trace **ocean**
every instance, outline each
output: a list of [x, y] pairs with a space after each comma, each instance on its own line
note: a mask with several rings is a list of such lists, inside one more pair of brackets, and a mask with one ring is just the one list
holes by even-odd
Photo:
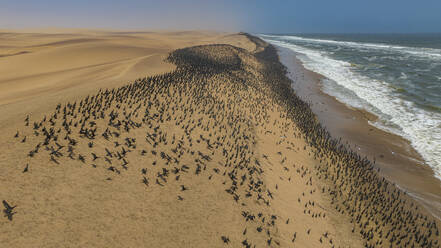
[[287, 35], [259, 34], [261, 38], [270, 43], [295, 51], [305, 67], [326, 77], [323, 81], [323, 91], [335, 97], [340, 101], [352, 107], [367, 110], [380, 118], [371, 124], [381, 129], [401, 136], [410, 141], [411, 145], [421, 154], [427, 165], [433, 168], [436, 177], [441, 178], [441, 34], [305, 34]]

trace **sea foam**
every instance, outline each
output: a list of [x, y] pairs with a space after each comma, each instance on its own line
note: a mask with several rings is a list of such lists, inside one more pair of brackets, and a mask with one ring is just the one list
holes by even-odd
[[283, 36], [266, 35], [262, 34], [261, 36], [264, 40], [265, 38], [269, 39], [274, 38], [289, 40], [294, 40], [307, 42], [314, 43], [325, 43], [339, 45], [348, 46], [361, 49], [364, 48], [384, 50], [392, 50], [410, 54], [416, 56], [434, 59], [441, 60], [441, 49], [430, 48], [414, 47], [410, 47], [393, 45], [370, 43], [358, 42], [344, 41], [340, 41], [320, 39], [314, 39], [295, 36], [287, 36], [281, 35]]
[[[416, 106], [414, 103], [398, 97], [391, 86], [387, 82], [367, 77], [353, 70], [352, 65], [347, 62], [330, 58], [327, 53], [307, 48], [283, 41], [271, 39], [271, 36], [264, 35], [261, 38], [277, 46], [289, 49], [299, 54], [298, 58], [300, 59], [305, 67], [326, 77], [331, 80], [324, 80], [324, 91], [328, 94], [335, 96], [338, 100], [347, 104], [352, 107], [364, 109], [378, 116], [378, 120], [371, 124], [386, 131], [399, 135], [409, 140], [411, 144], [421, 155], [427, 164], [433, 168], [436, 177], [441, 178], [441, 113], [427, 111]], [[421, 56], [429, 56], [433, 58], [439, 56], [433, 51], [411, 51], [407, 50], [403, 47], [371, 44], [353, 44], [356, 42], [343, 42], [344, 44], [352, 46], [366, 46], [384, 49], [399, 49], [405, 52], [411, 52]], [[288, 38], [297, 39], [307, 39], [305, 38], [291, 36]], [[338, 41], [325, 41], [328, 42], [340, 42]], [[315, 41], [313, 38], [308, 40]]]

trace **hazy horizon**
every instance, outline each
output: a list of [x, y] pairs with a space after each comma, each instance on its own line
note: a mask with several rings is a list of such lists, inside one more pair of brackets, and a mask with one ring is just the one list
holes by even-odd
[[248, 1], [197, 1], [171, 0], [161, 2], [134, 0], [122, 1], [118, 0], [111, 3], [103, 0], [86, 1], [82, 0], [73, 2], [67, 1], [42, 0], [37, 2], [29, 0], [6, 0], [1, 2], [0, 15], [0, 29], [14, 29], [71, 28], [137, 30], [167, 29], [178, 30], [197, 30], [244, 31], [254, 33], [403, 33], [441, 33], [441, 27], [441, 1], [427, 0], [418, 2], [406, 0], [399, 1], [393, 0], [386, 2], [375, 0], [368, 2], [360, 2], [345, 0], [337, 2], [322, 1], [312, 3], [306, 0], [286, 2], [277, 0], [269, 2], [264, 0]]

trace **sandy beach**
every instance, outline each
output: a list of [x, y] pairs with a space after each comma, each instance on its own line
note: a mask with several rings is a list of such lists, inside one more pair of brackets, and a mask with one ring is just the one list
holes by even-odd
[[[0, 200], [3, 206], [0, 222], [0, 244], [12, 247], [440, 247], [440, 221], [434, 217], [437, 213], [429, 204], [427, 209], [391, 182], [396, 182], [407, 191], [423, 195], [425, 199], [436, 201], [439, 191], [426, 166], [415, 170], [409, 157], [419, 161], [418, 156], [404, 141], [366, 125], [367, 113], [348, 109], [319, 91], [318, 76], [306, 71], [291, 57], [293, 66], [288, 71], [280, 62], [275, 48], [256, 37], [243, 33], [195, 32], [141, 32], [89, 30], [0, 31], [0, 132], [3, 136], [0, 142]], [[395, 155], [384, 152], [392, 149]]]
[[298, 94], [306, 101], [311, 103], [311, 108], [318, 117], [320, 121], [329, 131], [333, 137], [339, 138], [341, 137], [344, 143], [348, 142], [352, 149], [376, 162], [375, 167], [380, 168], [381, 174], [411, 195], [422, 204], [439, 220], [441, 217], [441, 181], [435, 177], [432, 169], [424, 163], [423, 159], [413, 147], [403, 138], [377, 128], [369, 124], [369, 122], [374, 122], [377, 117], [366, 111], [349, 107], [322, 91], [322, 84], [323, 76], [308, 70], [304, 68], [301, 61], [294, 57], [297, 55], [293, 52], [283, 48], [279, 48], [281, 59], [287, 66], [290, 77], [293, 81], [293, 86]]

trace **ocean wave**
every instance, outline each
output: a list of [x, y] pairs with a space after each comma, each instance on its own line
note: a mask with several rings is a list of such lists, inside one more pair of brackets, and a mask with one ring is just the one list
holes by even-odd
[[441, 49], [429, 48], [411, 47], [391, 45], [374, 43], [355, 42], [349, 41], [340, 41], [321, 39], [317, 39], [307, 38], [296, 36], [282, 35], [278, 36], [261, 34], [260, 36], [263, 38], [267, 37], [268, 38], [284, 39], [288, 41], [301, 41], [311, 43], [317, 43], [338, 45], [343, 46], [347, 46], [357, 48], [367, 48], [381, 50], [391, 50], [409, 54], [416, 56], [427, 58], [435, 59], [437, 60], [441, 60]]
[[[269, 39], [266, 35], [263, 39], [275, 45], [289, 49], [300, 54], [299, 58], [305, 67], [326, 77], [332, 81], [324, 82], [324, 90], [338, 99], [338, 100], [356, 108], [362, 108], [380, 117], [373, 125], [389, 132], [394, 133], [403, 137], [410, 141], [411, 145], [420, 153], [425, 160], [427, 164], [433, 168], [436, 176], [441, 180], [441, 113], [427, 111], [417, 107], [414, 103], [403, 99], [398, 96], [396, 90], [390, 86], [387, 82], [370, 78], [354, 71], [350, 63], [343, 61], [330, 58], [325, 53], [282, 41]], [[335, 82], [339, 87], [328, 83]]]
[[408, 79], [408, 76], [403, 72], [401, 72], [400, 75], [400, 77], [398, 78], [403, 79]]

